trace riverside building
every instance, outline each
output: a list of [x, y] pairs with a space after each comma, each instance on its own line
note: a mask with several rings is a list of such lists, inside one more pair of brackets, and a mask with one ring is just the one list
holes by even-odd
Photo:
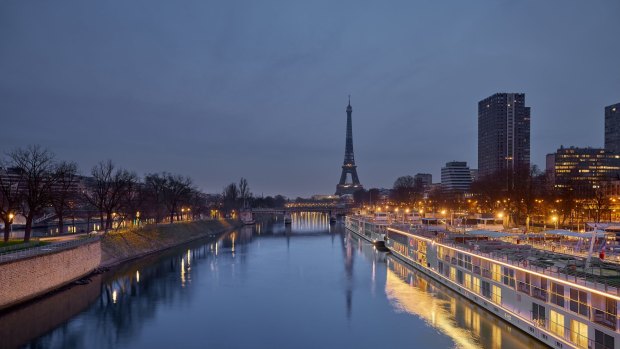
[[605, 108], [605, 149], [611, 152], [620, 154], [620, 103], [610, 105]]
[[530, 108], [525, 106], [525, 95], [521, 93], [497, 93], [478, 102], [478, 169], [480, 177], [484, 177], [505, 170], [511, 173], [519, 167], [529, 168], [530, 160]]
[[441, 168], [441, 185], [443, 189], [455, 192], [465, 192], [469, 191], [472, 182], [471, 171], [465, 162], [453, 161], [446, 163], [446, 166]]
[[592, 189], [593, 187], [612, 180], [617, 179], [620, 174], [620, 155], [601, 148], [596, 148], [560, 147], [555, 153], [547, 155], [547, 172], [550, 173], [556, 187], [571, 187], [578, 190]]

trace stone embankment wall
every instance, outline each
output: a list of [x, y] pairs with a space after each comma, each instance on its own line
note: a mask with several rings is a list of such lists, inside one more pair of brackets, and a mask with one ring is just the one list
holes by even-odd
[[96, 240], [91, 242], [55, 252], [7, 262], [0, 264], [0, 309], [5, 308], [41, 295], [87, 275], [101, 264], [101, 242]]
[[91, 276], [91, 282], [83, 285], [73, 285], [59, 292], [55, 292], [41, 299], [23, 306], [17, 307], [4, 314], [0, 314], [0, 348], [20, 348], [33, 339], [41, 336], [56, 328], [86, 309], [96, 301], [101, 292], [102, 274]]
[[134, 229], [127, 231], [109, 233], [102, 238], [102, 266], [107, 267], [115, 265], [127, 260], [136, 258], [205, 237], [218, 235], [229, 231], [241, 225], [239, 221], [235, 220], [210, 220], [206, 221], [199, 221], [170, 224], [149, 225], [139, 229]]

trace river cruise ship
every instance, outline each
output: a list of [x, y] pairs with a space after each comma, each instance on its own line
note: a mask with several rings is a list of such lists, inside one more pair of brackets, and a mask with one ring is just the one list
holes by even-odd
[[361, 217], [347, 217], [346, 228], [361, 236], [385, 228], [384, 245], [398, 258], [436, 280], [531, 336], [553, 348], [620, 349], [620, 336], [618, 316], [618, 302], [620, 298], [620, 265], [593, 258], [591, 262], [580, 256], [540, 249], [532, 245], [523, 243], [523, 235], [499, 232], [481, 231], [458, 233], [425, 229], [418, 226], [396, 225], [373, 227], [373, 222]]
[[372, 216], [346, 216], [345, 221], [345, 227], [349, 230], [375, 245], [384, 246], [387, 229], [390, 226], [391, 222], [387, 213], [378, 213]]

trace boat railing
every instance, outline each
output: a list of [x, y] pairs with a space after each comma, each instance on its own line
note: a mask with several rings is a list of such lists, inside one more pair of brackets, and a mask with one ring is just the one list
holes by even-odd
[[548, 294], [547, 290], [533, 285], [531, 285], [531, 293], [532, 297], [536, 298], [545, 302], [549, 301], [548, 300]]
[[[564, 271], [569, 269], [554, 267], [543, 267], [530, 263], [524, 263], [523, 261], [510, 259], [501, 253], [493, 252], [486, 253], [479, 250], [470, 245], [461, 243], [457, 243], [453, 241], [444, 241], [440, 234], [431, 237], [423, 231], [411, 231], [410, 229], [409, 233], [423, 237], [432, 239], [434, 241], [453, 248], [466, 251], [480, 257], [487, 258], [537, 273], [545, 275], [607, 293], [616, 295], [620, 295], [620, 282], [612, 280], [603, 280], [599, 277], [590, 273], [580, 272], [574, 270]], [[483, 269], [483, 276], [491, 278], [489, 276], [484, 275], [485, 271]]]
[[608, 310], [599, 309], [595, 306], [591, 306], [592, 310], [591, 312], [592, 316], [591, 321], [596, 323], [607, 327], [615, 331], [618, 327], [618, 317], [616, 313], [612, 313], [607, 311]]
[[530, 286], [532, 285], [522, 282], [523, 281], [518, 281], [517, 286], [517, 290], [523, 293], [530, 295]]

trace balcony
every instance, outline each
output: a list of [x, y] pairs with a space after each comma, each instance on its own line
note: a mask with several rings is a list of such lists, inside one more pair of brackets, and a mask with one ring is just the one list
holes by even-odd
[[548, 298], [548, 294], [546, 290], [542, 290], [542, 289], [536, 287], [532, 287], [531, 290], [531, 294], [533, 297], [543, 301], [547, 302]]
[[519, 280], [518, 285], [517, 291], [518, 289], [518, 291], [529, 295], [530, 293], [530, 284], [525, 284], [527, 283], [521, 282]]
[[473, 269], [473, 273], [479, 275], [481, 275], [481, 270], [480, 266], [474, 266]]
[[592, 321], [596, 323], [607, 327], [615, 331], [617, 328], [617, 316], [613, 314], [605, 312], [605, 311], [592, 307], [593, 313]]
[[486, 269], [482, 269], [482, 276], [490, 279], [492, 278], [492, 274], [491, 274], [490, 270]]

